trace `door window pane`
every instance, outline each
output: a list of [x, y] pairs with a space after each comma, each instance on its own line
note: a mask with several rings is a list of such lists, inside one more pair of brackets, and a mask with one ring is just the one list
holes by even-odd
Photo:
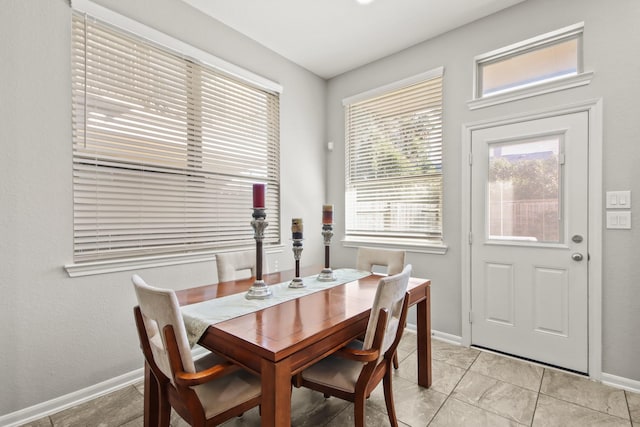
[[489, 144], [488, 192], [488, 227], [490, 239], [524, 241], [548, 243], [560, 243], [562, 239], [561, 225], [561, 164], [560, 160], [561, 146], [561, 137], [555, 136], [541, 139], [513, 142]]

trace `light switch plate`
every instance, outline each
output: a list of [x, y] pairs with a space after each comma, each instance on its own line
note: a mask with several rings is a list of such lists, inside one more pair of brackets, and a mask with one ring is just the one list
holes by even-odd
[[631, 229], [631, 211], [608, 211], [606, 213], [607, 229]]
[[606, 209], [631, 209], [631, 191], [607, 191], [606, 194]]

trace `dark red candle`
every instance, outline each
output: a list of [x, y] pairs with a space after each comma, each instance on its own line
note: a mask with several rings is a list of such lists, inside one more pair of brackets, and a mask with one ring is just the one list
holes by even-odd
[[333, 222], [333, 205], [323, 205], [322, 214], [322, 223], [325, 224], [332, 224]]
[[259, 208], [261, 209], [265, 208], [265, 184], [253, 184], [253, 209]]

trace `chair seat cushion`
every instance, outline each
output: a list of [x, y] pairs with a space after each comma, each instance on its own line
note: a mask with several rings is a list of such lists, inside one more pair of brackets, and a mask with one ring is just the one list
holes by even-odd
[[[245, 371], [241, 370], [236, 372], [222, 377], [201, 385], [193, 387], [203, 406], [206, 418], [210, 418], [214, 416], [261, 394], [261, 384], [259, 378]], [[217, 364], [223, 363], [228, 360], [213, 353], [210, 353], [205, 356], [195, 361], [196, 370], [201, 371]]]
[[[330, 355], [306, 369], [302, 373], [303, 379], [307, 381], [341, 390], [350, 393], [354, 393], [356, 383], [365, 363], [354, 361], [336, 356]], [[362, 341], [355, 340], [348, 344], [350, 348], [362, 349]]]
[[245, 371], [241, 370], [198, 386], [193, 387], [203, 406], [206, 418], [210, 418], [251, 399], [258, 397], [261, 393], [261, 384], [259, 378]]

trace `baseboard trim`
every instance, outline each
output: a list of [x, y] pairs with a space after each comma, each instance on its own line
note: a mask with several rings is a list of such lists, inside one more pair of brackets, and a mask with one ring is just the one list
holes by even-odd
[[[135, 370], [102, 382], [30, 407], [0, 416], [0, 427], [16, 427], [59, 412], [86, 402], [136, 383], [143, 380], [144, 372], [143, 367]], [[207, 354], [207, 350], [201, 347], [197, 347], [192, 354], [195, 359]]]
[[604, 384], [619, 388], [636, 393], [640, 393], [640, 381], [638, 381], [605, 373], [601, 373], [601, 382]]
[[457, 345], [461, 345], [462, 341], [462, 337], [442, 332], [434, 330], [432, 330], [431, 334], [432, 338], [433, 338], [452, 344]]

